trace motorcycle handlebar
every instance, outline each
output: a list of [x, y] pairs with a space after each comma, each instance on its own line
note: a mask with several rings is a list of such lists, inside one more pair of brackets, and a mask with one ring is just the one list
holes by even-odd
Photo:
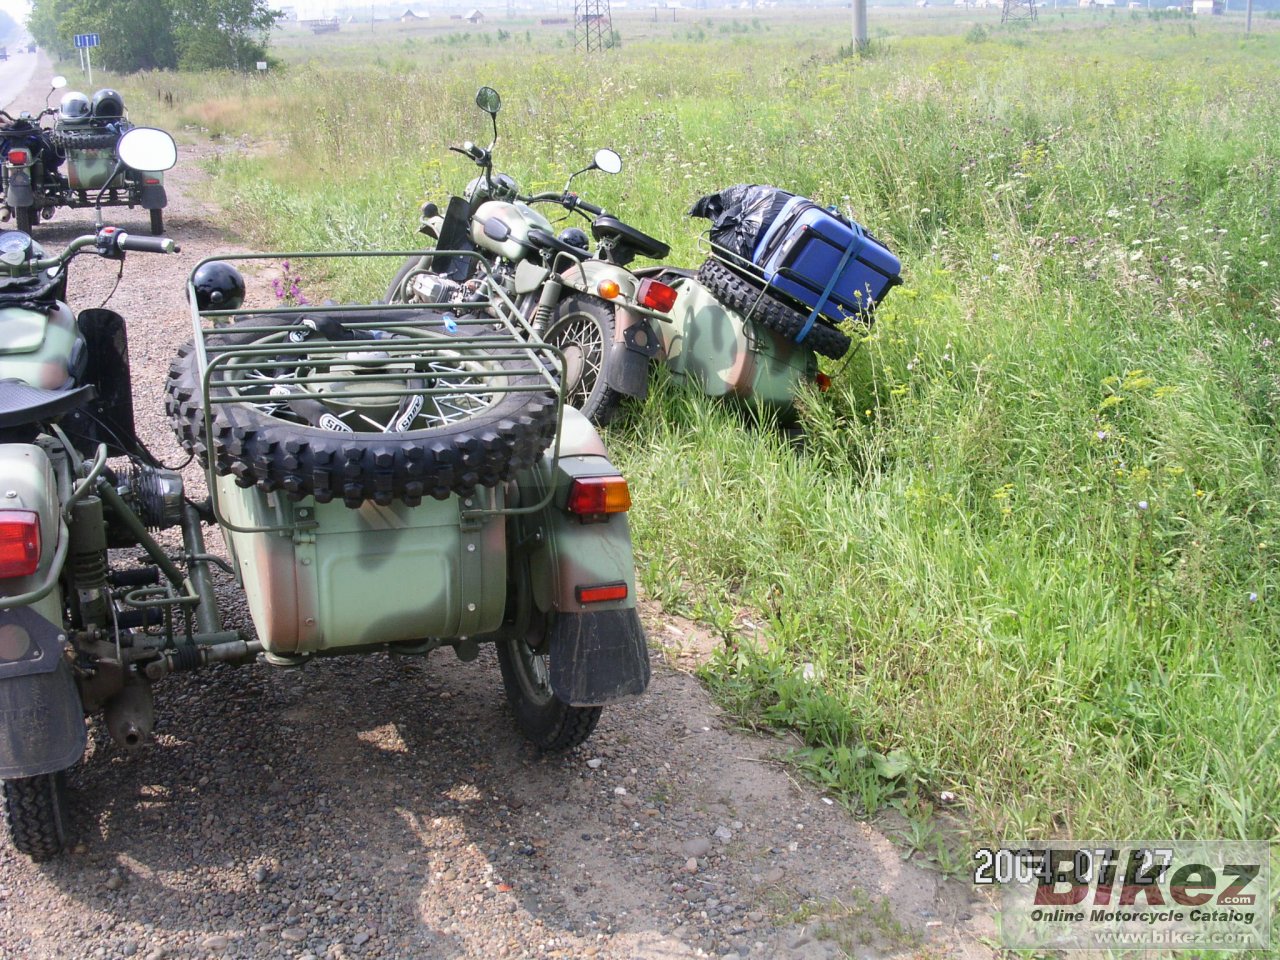
[[180, 247], [171, 238], [163, 237], [146, 237], [136, 236], [126, 233], [120, 233], [116, 245], [122, 250], [127, 251], [157, 253], [175, 253], [180, 251]]
[[586, 201], [576, 194], [559, 192], [547, 192], [523, 198], [526, 203], [550, 202], [558, 204], [571, 211], [579, 210], [597, 217], [604, 213], [604, 209]]

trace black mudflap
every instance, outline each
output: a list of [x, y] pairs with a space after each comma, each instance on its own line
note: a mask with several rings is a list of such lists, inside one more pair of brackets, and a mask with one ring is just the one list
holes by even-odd
[[576, 614], [562, 613], [556, 615], [549, 641], [551, 685], [556, 697], [573, 706], [598, 706], [641, 693], [647, 688], [651, 674], [647, 645], [638, 615], [634, 609], [621, 609]]
[[0, 662], [0, 779], [12, 779], [51, 773], [69, 768], [82, 757], [87, 741], [82, 705], [68, 662], [62, 657], [58, 627], [27, 607], [0, 611], [0, 635], [9, 658]]

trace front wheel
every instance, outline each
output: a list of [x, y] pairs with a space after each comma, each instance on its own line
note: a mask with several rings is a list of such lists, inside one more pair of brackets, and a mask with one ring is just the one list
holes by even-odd
[[16, 229], [28, 235], [32, 235], [34, 218], [34, 208], [30, 206], [20, 206], [15, 208]]
[[603, 707], [577, 707], [564, 703], [551, 690], [549, 658], [547, 650], [554, 614], [535, 614], [525, 636], [498, 642], [497, 651], [506, 697], [514, 713], [519, 730], [539, 749], [548, 752], [566, 751], [582, 744], [592, 735], [601, 715]]
[[152, 209], [150, 212], [150, 231], [153, 236], [158, 236], [163, 234], [164, 226], [164, 218], [162, 209]]
[[623, 395], [609, 387], [606, 378], [607, 361], [612, 350], [622, 347], [614, 342], [616, 318], [612, 307], [592, 298], [576, 296], [567, 298], [557, 305], [554, 318], [545, 332], [544, 341], [559, 348], [564, 353], [565, 365], [563, 386], [566, 405], [576, 408], [594, 424], [600, 426], [607, 424], [616, 413]]
[[4, 814], [13, 846], [36, 862], [52, 859], [64, 849], [68, 835], [64, 772], [60, 771], [55, 773], [3, 781]]

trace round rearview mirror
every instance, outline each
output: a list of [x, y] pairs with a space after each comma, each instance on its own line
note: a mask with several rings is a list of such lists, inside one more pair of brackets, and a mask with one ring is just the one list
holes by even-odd
[[168, 170], [176, 164], [177, 154], [175, 142], [168, 133], [160, 129], [144, 127], [134, 127], [127, 131], [118, 141], [117, 150], [118, 156], [125, 166], [135, 170], [153, 172]]
[[476, 103], [481, 109], [494, 116], [499, 110], [501, 105], [501, 99], [499, 93], [492, 87], [484, 86], [479, 89], [476, 96]]
[[61, 89], [67, 85], [67, 79], [61, 75], [55, 75], [51, 80], [51, 85], [52, 89]]
[[605, 148], [596, 151], [594, 158], [595, 166], [599, 169], [608, 174], [616, 174], [620, 172], [622, 168], [622, 161], [619, 155], [615, 151]]

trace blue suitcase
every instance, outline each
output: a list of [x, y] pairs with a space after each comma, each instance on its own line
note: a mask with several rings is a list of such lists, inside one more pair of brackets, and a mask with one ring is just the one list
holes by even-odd
[[850, 316], [867, 320], [889, 289], [901, 282], [899, 259], [858, 223], [846, 220], [803, 197], [792, 197], [758, 241], [751, 258], [775, 291], [809, 308], [814, 314], [835, 322]]

